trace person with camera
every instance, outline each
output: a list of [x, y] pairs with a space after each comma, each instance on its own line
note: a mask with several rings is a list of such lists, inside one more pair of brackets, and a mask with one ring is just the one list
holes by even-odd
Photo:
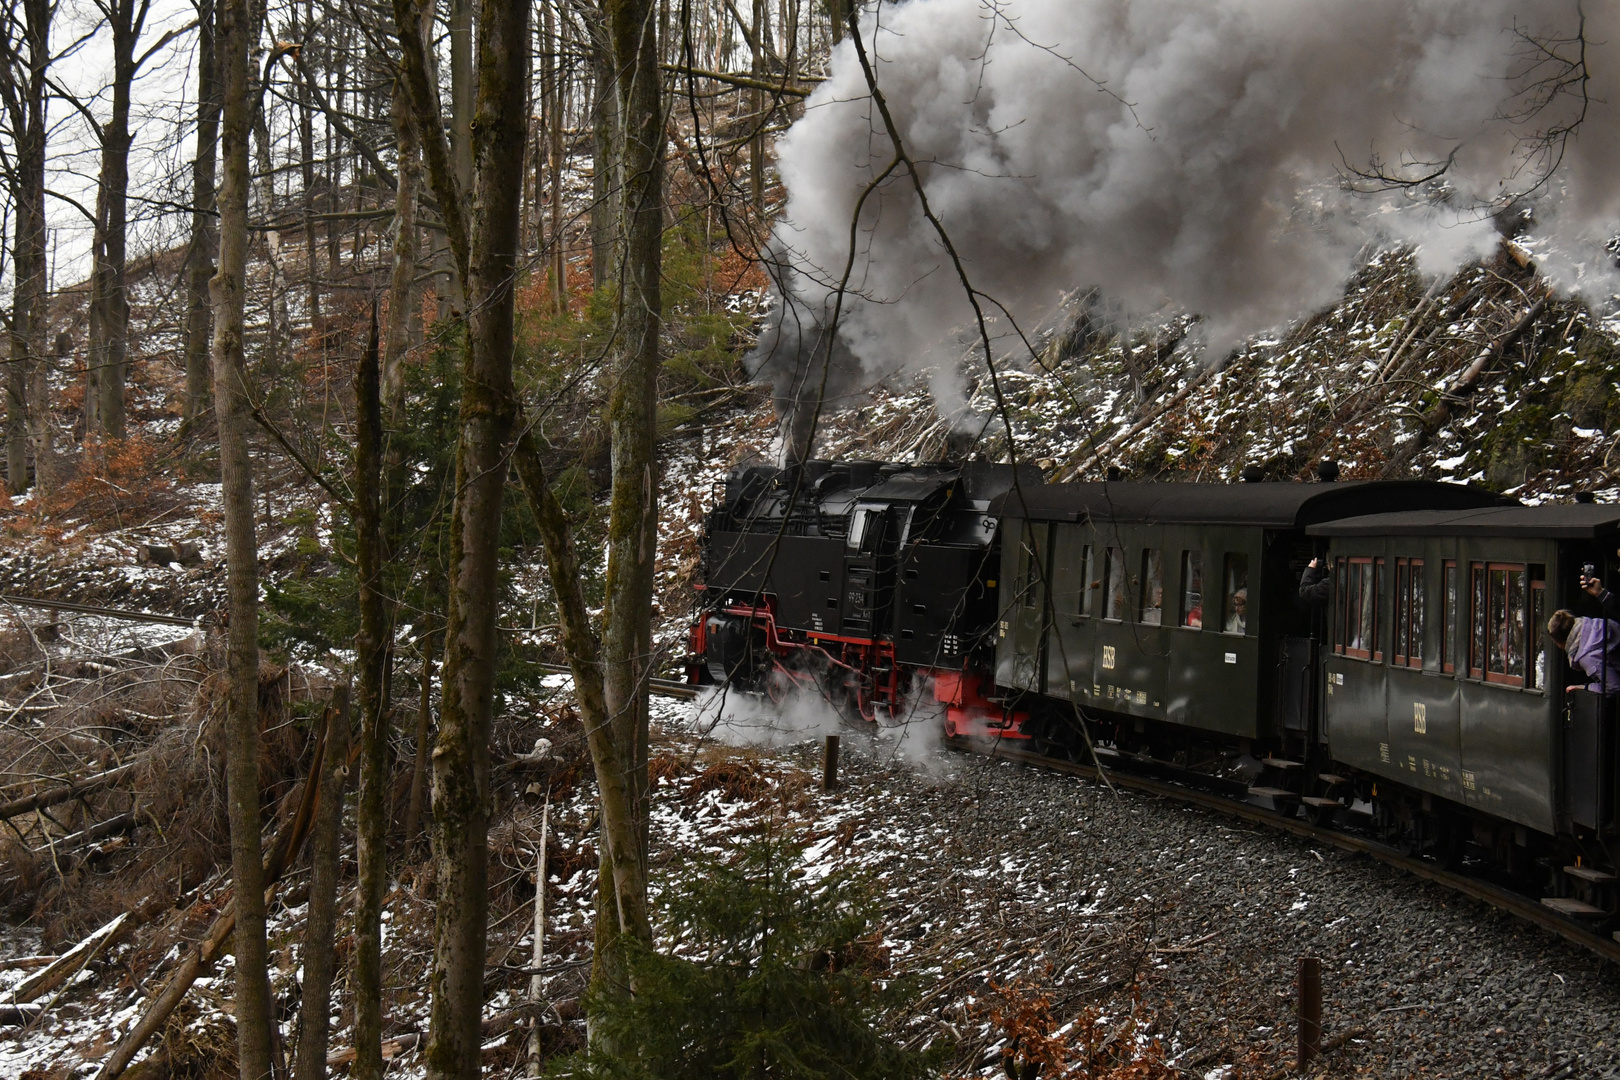
[[1298, 591], [1300, 598], [1308, 603], [1317, 605], [1324, 604], [1330, 599], [1332, 586], [1331, 575], [1323, 557], [1313, 557], [1302, 573]]
[[1606, 696], [1620, 695], [1620, 622], [1606, 618], [1586, 618], [1574, 616], [1569, 610], [1561, 609], [1553, 613], [1547, 624], [1547, 636], [1566, 653], [1570, 669], [1586, 678], [1587, 683], [1566, 685], [1566, 692], [1582, 690]]
[[1610, 590], [1604, 587], [1599, 577], [1596, 565], [1592, 563], [1583, 564], [1579, 582], [1580, 588], [1598, 600], [1603, 616], [1608, 619], [1620, 620], [1620, 599]]

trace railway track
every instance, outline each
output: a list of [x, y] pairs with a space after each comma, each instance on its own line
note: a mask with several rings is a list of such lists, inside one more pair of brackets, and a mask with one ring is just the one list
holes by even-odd
[[[1109, 783], [1215, 811], [1227, 816], [1369, 856], [1377, 861], [1477, 900], [1555, 934], [1607, 960], [1620, 964], [1620, 941], [1587, 929], [1547, 908], [1535, 899], [1488, 881], [1446, 869], [1373, 840], [1333, 828], [1318, 825], [1216, 793], [1115, 768], [1106, 769]], [[1096, 780], [1102, 772], [1095, 766], [1081, 764], [997, 744], [986, 750], [963, 739], [950, 739], [946, 743], [955, 750], [1017, 762]], [[654, 679], [651, 688], [654, 693], [685, 699], [695, 698], [697, 691], [684, 683]], [[549, 670], [567, 673], [567, 668], [547, 666]]]
[[[1114, 785], [1209, 809], [1239, 820], [1268, 827], [1345, 850], [1365, 854], [1378, 861], [1477, 900], [1555, 934], [1610, 961], [1620, 964], [1620, 941], [1588, 929], [1550, 910], [1535, 899], [1493, 883], [1443, 868], [1367, 838], [1284, 815], [1276, 811], [1182, 785], [1110, 767], [1106, 772], [1107, 780]], [[1095, 766], [1071, 762], [999, 744], [985, 748], [961, 739], [950, 739], [948, 745], [960, 751], [1027, 764], [1098, 780], [1102, 771]]]
[[[696, 699], [698, 690], [687, 683], [674, 680], [652, 678], [648, 680], [650, 692], [663, 696], [687, 700]], [[544, 664], [535, 665], [541, 670], [557, 674], [571, 675], [571, 670], [567, 665]]]

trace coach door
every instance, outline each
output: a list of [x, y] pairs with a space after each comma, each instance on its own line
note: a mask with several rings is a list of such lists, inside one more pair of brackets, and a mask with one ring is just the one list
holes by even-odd
[[1017, 544], [1003, 554], [1003, 572], [1011, 571], [1000, 592], [1002, 609], [998, 618], [997, 685], [1038, 692], [1043, 690], [1043, 647], [1047, 616], [1050, 570], [1050, 528], [1049, 524], [1024, 521], [1008, 521], [1011, 528], [1003, 543], [1016, 536]]

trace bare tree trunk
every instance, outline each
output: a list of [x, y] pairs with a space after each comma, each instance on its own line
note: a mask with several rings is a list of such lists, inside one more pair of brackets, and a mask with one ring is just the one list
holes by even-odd
[[104, 8], [111, 32], [113, 51], [111, 112], [99, 131], [102, 156], [97, 202], [90, 304], [89, 378], [86, 401], [90, 430], [113, 439], [123, 439], [126, 433], [124, 400], [129, 329], [129, 306], [127, 290], [127, 196], [129, 175], [131, 92], [140, 63], [135, 55], [151, 0], [115, 0]]
[[215, 186], [220, 107], [215, 49], [215, 0], [198, 0], [198, 108], [196, 152], [192, 169], [192, 222], [187, 264], [187, 306], [184, 343], [185, 385], [185, 418], [192, 424], [208, 408], [211, 386], [208, 351], [211, 314], [208, 296], [208, 282], [213, 273], [217, 244], [217, 226], [215, 216]]
[[[452, 159], [457, 178], [463, 192], [471, 193], [473, 181], [473, 157], [472, 128], [474, 112], [473, 33], [473, 12], [475, 0], [449, 0], [448, 27], [450, 41], [451, 127]], [[459, 276], [452, 276], [447, 283], [451, 308], [459, 313], [467, 310], [466, 282]]]
[[398, 179], [392, 241], [393, 262], [388, 304], [388, 319], [382, 378], [382, 394], [391, 426], [398, 423], [404, 400], [403, 358], [410, 345], [410, 319], [417, 261], [416, 203], [419, 174], [417, 138], [410, 116], [407, 92], [402, 82], [396, 81], [392, 96], [391, 113], [396, 137]]
[[414, 0], [395, 0], [395, 21], [424, 160], [468, 300], [455, 496], [452, 511], [448, 611], [440, 727], [433, 755], [433, 840], [438, 895], [427, 1076], [473, 1080], [480, 1076], [480, 1037], [487, 919], [487, 841], [490, 792], [489, 738], [492, 719], [500, 520], [509, 446], [515, 412], [512, 381], [513, 307], [525, 138], [529, 57], [528, 4], [483, 0], [478, 26], [478, 89], [473, 130], [473, 184], [463, 216], [461, 190], [443, 132], [436, 89], [428, 80], [427, 53]]
[[356, 375], [357, 443], [354, 487], [355, 491], [360, 624], [356, 645], [358, 676], [357, 699], [361, 736], [359, 803], [357, 810], [358, 887], [355, 921], [355, 1060], [351, 1074], [359, 1080], [380, 1080], [384, 1066], [381, 1051], [382, 1011], [381, 916], [386, 884], [386, 794], [389, 787], [388, 738], [384, 699], [388, 622], [381, 577], [384, 560], [381, 521], [382, 421], [381, 417], [378, 326], [374, 315], [369, 345]]
[[451, 135], [453, 159], [457, 177], [464, 190], [471, 190], [473, 175], [473, 156], [472, 133], [475, 88], [473, 66], [473, 18], [474, 0], [449, 0], [448, 30], [451, 73]]
[[[617, 360], [609, 417], [613, 474], [610, 504], [602, 659], [609, 748], [592, 743], [593, 763], [603, 796], [598, 918], [592, 982], [599, 994], [627, 993], [626, 939], [652, 940], [646, 905], [647, 701], [657, 506], [654, 443], [661, 302], [662, 172], [664, 133], [655, 6], [652, 0], [607, 0], [606, 9], [621, 121], [623, 269], [617, 311], [623, 348]], [[615, 777], [628, 787], [626, 805], [613, 807], [605, 796]]]
[[0, 88], [13, 137], [15, 156], [10, 176], [16, 223], [13, 240], [14, 280], [9, 359], [5, 391], [7, 400], [6, 461], [10, 491], [20, 493], [27, 489], [27, 449], [32, 433], [35, 452], [36, 481], [42, 490], [48, 488], [47, 467], [51, 455], [47, 374], [45, 355], [48, 327], [45, 196], [47, 71], [50, 63], [49, 35], [53, 6], [46, 0], [23, 0], [20, 24], [16, 6], [6, 13]]
[[[762, 220], [764, 212], [763, 200], [764, 182], [764, 144], [765, 94], [757, 86], [749, 91], [750, 115], [749, 123], [755, 129], [749, 145], [751, 205]], [[762, 80], [765, 73], [763, 61], [763, 43], [768, 31], [768, 10], [765, 0], [753, 0], [751, 50], [751, 73], [756, 80]]]
[[411, 784], [404, 827], [404, 840], [407, 846], [415, 844], [420, 825], [429, 750], [428, 746], [431, 729], [431, 692], [433, 676], [433, 642], [431, 634], [424, 634], [421, 644], [422, 655], [419, 688], [419, 703]]
[[252, 475], [246, 435], [249, 411], [244, 352], [244, 319], [251, 112], [247, 66], [249, 23], [248, 0], [220, 0], [219, 38], [223, 109], [219, 268], [211, 283], [214, 312], [213, 358], [228, 566], [228, 795], [236, 917], [235, 940], [235, 1011], [241, 1080], [266, 1080], [271, 1074], [271, 1019], [259, 813], [258, 766], [258, 589]]
[[566, 248], [562, 215], [563, 126], [562, 97], [558, 76], [558, 58], [561, 53], [561, 40], [557, 33], [559, 23], [552, 2], [542, 0], [543, 25], [541, 66], [542, 86], [541, 95], [545, 142], [537, 156], [537, 171], [541, 160], [547, 160], [550, 183], [550, 270], [553, 304], [558, 313], [566, 313], [568, 301], [566, 274]]
[[303, 952], [303, 979], [294, 1080], [325, 1080], [331, 991], [335, 969], [334, 941], [336, 900], [341, 868], [343, 796], [346, 781], [350, 722], [348, 686], [340, 684], [334, 688], [326, 730], [326, 748], [318, 781], [318, 813], [311, 839], [311, 873]]
[[[306, 285], [306, 299], [311, 330], [320, 342], [323, 356], [326, 352], [325, 321], [322, 313], [317, 238], [314, 216], [314, 192], [315, 180], [313, 110], [309, 82], [301, 77], [296, 84], [296, 99], [298, 107], [297, 127], [301, 157], [301, 208], [305, 241]], [[290, 7], [295, 17], [294, 29], [297, 30], [296, 17], [299, 8], [296, 3]], [[309, 0], [305, 0], [305, 10], [310, 8]]]
[[618, 212], [620, 203], [618, 97], [615, 87], [611, 45], [603, 18], [592, 12], [586, 15], [589, 58], [593, 71], [591, 108], [593, 168], [593, 185], [590, 217], [593, 287], [599, 290], [618, 278], [617, 261]]
[[12, 351], [7, 363], [6, 388], [6, 460], [8, 485], [12, 494], [21, 494], [28, 489], [27, 461], [29, 415], [28, 410], [28, 388], [32, 367], [26, 344], [19, 348], [18, 335], [14, 330], [12, 337]]
[[533, 1011], [527, 1049], [527, 1076], [538, 1079], [542, 1074], [542, 1051], [539, 1004], [543, 995], [543, 978], [540, 972], [544, 959], [545, 921], [545, 896], [547, 877], [547, 853], [549, 826], [549, 793], [544, 807], [536, 864], [531, 959], [532, 973], [528, 989], [528, 1001]]

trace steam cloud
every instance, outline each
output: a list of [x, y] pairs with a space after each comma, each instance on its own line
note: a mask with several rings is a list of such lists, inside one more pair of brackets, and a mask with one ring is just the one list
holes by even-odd
[[779, 748], [834, 734], [847, 738], [870, 733], [880, 759], [901, 763], [925, 774], [938, 777], [950, 775], [951, 762], [944, 743], [944, 707], [934, 700], [926, 686], [918, 688], [895, 713], [873, 728], [848, 723], [828, 700], [813, 691], [797, 691], [779, 706], [749, 694], [725, 688], [706, 688], [699, 696], [693, 724], [698, 732], [725, 745]]
[[[1500, 236], [1492, 216], [1546, 171], [1534, 137], [1573, 120], [1583, 102], [1540, 81], [1564, 71], [1533, 48], [1534, 39], [1574, 59], [1579, 12], [1573, 0], [1318, 0], [912, 0], [868, 9], [861, 32], [909, 155], [920, 163], [930, 201], [980, 287], [1027, 325], [1048, 313], [1067, 290], [1093, 288], [1130, 319], [1175, 309], [1202, 315], [1203, 344], [1213, 353], [1335, 301], [1368, 245], [1411, 244], [1425, 274], [1446, 274], [1493, 250]], [[802, 432], [820, 388], [833, 291], [846, 266], [855, 202], [893, 154], [849, 40], [835, 51], [831, 73], [777, 147], [788, 203], [773, 241], [773, 275], [784, 297], [752, 358], [755, 374], [772, 380], [787, 432]], [[928, 368], [941, 414], [960, 413], [964, 388], [954, 359], [977, 337], [964, 291], [901, 169], [867, 198], [828, 384], [828, 409], [860, 381]], [[1536, 259], [1558, 288], [1606, 302], [1618, 286], [1606, 244], [1620, 218], [1620, 157], [1612, 102], [1620, 101], [1620, 3], [1586, 3], [1589, 110], [1549, 183], [1532, 196]], [[1370, 195], [1343, 190], [1344, 171], [1380, 160], [1386, 170], [1417, 176], [1450, 158], [1444, 180], [1421, 188]], [[995, 324], [998, 351], [1011, 345], [1006, 319]]]

